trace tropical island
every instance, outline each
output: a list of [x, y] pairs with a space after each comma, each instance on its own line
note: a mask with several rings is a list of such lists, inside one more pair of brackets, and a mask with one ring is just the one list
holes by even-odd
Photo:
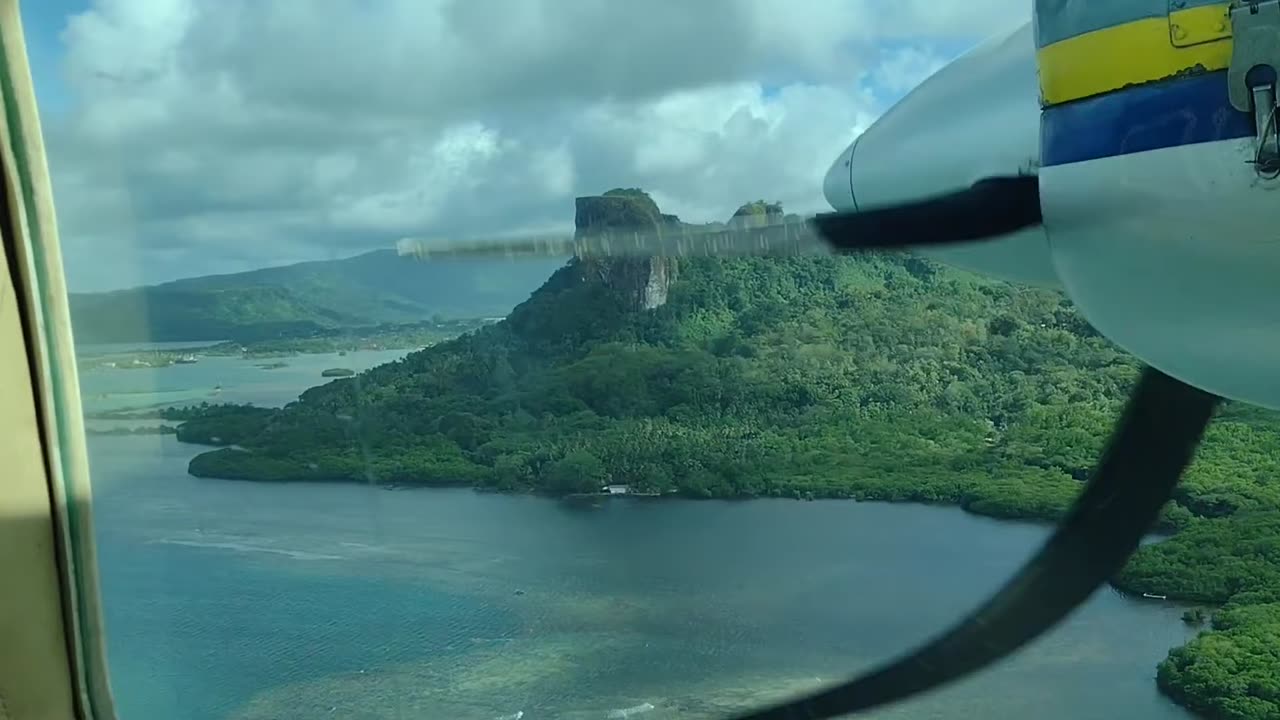
[[[573, 258], [503, 320], [373, 369], [312, 388], [282, 410], [228, 405], [169, 411], [180, 440], [223, 447], [195, 456], [188, 469], [196, 476], [257, 481], [346, 481], [402, 486], [466, 485], [497, 491], [569, 495], [619, 483], [643, 492], [698, 498], [807, 497], [956, 504], [978, 514], [1049, 521], [1061, 516], [1088, 476], [1140, 366], [1092, 329], [1061, 295], [978, 277], [907, 254], [874, 254], [853, 258]], [[1173, 537], [1143, 548], [1114, 582], [1122, 589], [1211, 607], [1211, 627], [1160, 664], [1156, 682], [1170, 697], [1208, 718], [1251, 720], [1280, 717], [1280, 417], [1231, 402], [1220, 411], [1194, 463], [1159, 523]], [[656, 232], [683, 227], [639, 190], [620, 190], [578, 201], [578, 231], [637, 226]], [[787, 223], [780, 207], [759, 202], [735, 217], [766, 215]]]
[[500, 258], [458, 259], [445, 264], [408, 261], [395, 250], [380, 250], [349, 258], [306, 262], [245, 272], [183, 279], [156, 285], [105, 292], [72, 294], [69, 299], [77, 343], [142, 343], [226, 340], [228, 352], [238, 352], [241, 346], [257, 345], [260, 351], [308, 352], [306, 348], [335, 339], [445, 328], [450, 322], [502, 317], [541, 284], [566, 258], [537, 258], [515, 263]]

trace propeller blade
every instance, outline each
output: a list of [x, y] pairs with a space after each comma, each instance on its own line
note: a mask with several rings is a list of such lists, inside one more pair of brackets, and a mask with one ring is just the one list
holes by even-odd
[[819, 233], [836, 248], [843, 251], [878, 249], [908, 249], [913, 247], [947, 245], [992, 238], [1042, 224], [1038, 177], [1029, 176], [995, 177], [979, 180], [967, 189], [914, 202], [862, 211], [819, 214], [812, 221]]
[[1042, 223], [1037, 176], [1017, 176], [986, 178], [961, 191], [900, 205], [858, 212], [821, 214], [807, 221], [793, 221], [752, 228], [697, 229], [687, 226], [679, 229], [607, 230], [582, 234], [566, 232], [490, 238], [404, 238], [397, 243], [399, 253], [423, 259], [482, 257], [532, 258], [539, 257], [605, 257], [616, 256], [651, 257], [700, 257], [826, 255], [854, 250], [893, 249], [960, 243], [999, 236]]
[[474, 257], [504, 257], [512, 259], [546, 257], [716, 257], [832, 255], [832, 245], [817, 233], [809, 222], [793, 221], [753, 228], [702, 230], [685, 228], [677, 230], [604, 230], [578, 234], [572, 233], [514, 236], [501, 238], [458, 240], [404, 238], [397, 243], [399, 253], [421, 259], [439, 260]]
[[941, 686], [976, 671], [1008, 655], [1054, 626], [1082, 603], [1124, 565], [1171, 496], [1221, 399], [1149, 368], [1144, 371], [1094, 475], [1062, 523], [1042, 548], [1008, 583], [966, 619], [917, 650], [846, 683], [803, 698], [739, 716], [737, 720], [820, 720], [871, 709]]

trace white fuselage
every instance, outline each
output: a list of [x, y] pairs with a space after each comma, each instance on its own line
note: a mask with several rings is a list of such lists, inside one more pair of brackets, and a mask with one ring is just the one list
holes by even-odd
[[1262, 180], [1249, 162], [1254, 156], [1253, 137], [1189, 144], [1040, 168], [1040, 111], [1035, 45], [1030, 24], [1008, 36], [986, 43], [938, 72], [889, 111], [834, 163], [824, 183], [827, 199], [836, 210], [861, 210], [960, 189], [984, 176], [1039, 172], [1044, 226], [988, 242], [922, 252], [957, 266], [1016, 281], [1063, 289], [1093, 326], [1117, 344], [1166, 374], [1225, 397], [1280, 409], [1280, 335], [1280, 279], [1273, 274], [1280, 269], [1280, 180]]

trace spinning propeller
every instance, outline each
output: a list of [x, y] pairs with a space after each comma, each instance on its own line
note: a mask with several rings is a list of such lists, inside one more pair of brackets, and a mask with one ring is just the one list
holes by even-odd
[[[1091, 479], [1060, 526], [1040, 550], [1000, 590], [965, 619], [920, 648], [848, 682], [781, 705], [741, 715], [739, 720], [817, 720], [863, 711], [929, 690], [978, 670], [1010, 654], [1056, 625], [1122, 568], [1173, 493], [1221, 399], [1148, 367], [1143, 373]], [[814, 219], [818, 231], [832, 246], [844, 252], [938, 246], [988, 239], [1041, 224], [1038, 180], [1033, 175], [984, 179], [966, 190], [916, 202], [862, 212], [828, 214]]]
[[[1094, 474], [1061, 525], [1040, 550], [1000, 590], [965, 619], [915, 651], [844, 683], [777, 706], [741, 714], [737, 720], [818, 720], [871, 709], [927, 691], [974, 672], [1010, 654], [1053, 627], [1123, 567], [1170, 498], [1221, 398], [1148, 367], [1143, 373]], [[696, 233], [610, 232], [469, 243], [402, 243], [401, 252], [429, 257], [506, 256], [695, 256], [841, 254], [869, 251], [942, 248], [996, 239], [1042, 225], [1039, 182], [1034, 174], [984, 178], [964, 190], [859, 212], [835, 212], [817, 216], [809, 222], [745, 231]]]

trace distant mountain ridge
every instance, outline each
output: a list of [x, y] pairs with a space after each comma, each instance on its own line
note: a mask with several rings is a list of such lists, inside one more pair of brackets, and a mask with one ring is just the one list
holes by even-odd
[[379, 250], [344, 259], [306, 262], [236, 273], [194, 277], [133, 289], [96, 293], [72, 293], [70, 298], [73, 327], [78, 343], [161, 341], [242, 340], [303, 336], [322, 330], [420, 322], [437, 316], [450, 319], [506, 316], [569, 258], [542, 258], [513, 261], [485, 258], [426, 262], [398, 255], [394, 250]]

